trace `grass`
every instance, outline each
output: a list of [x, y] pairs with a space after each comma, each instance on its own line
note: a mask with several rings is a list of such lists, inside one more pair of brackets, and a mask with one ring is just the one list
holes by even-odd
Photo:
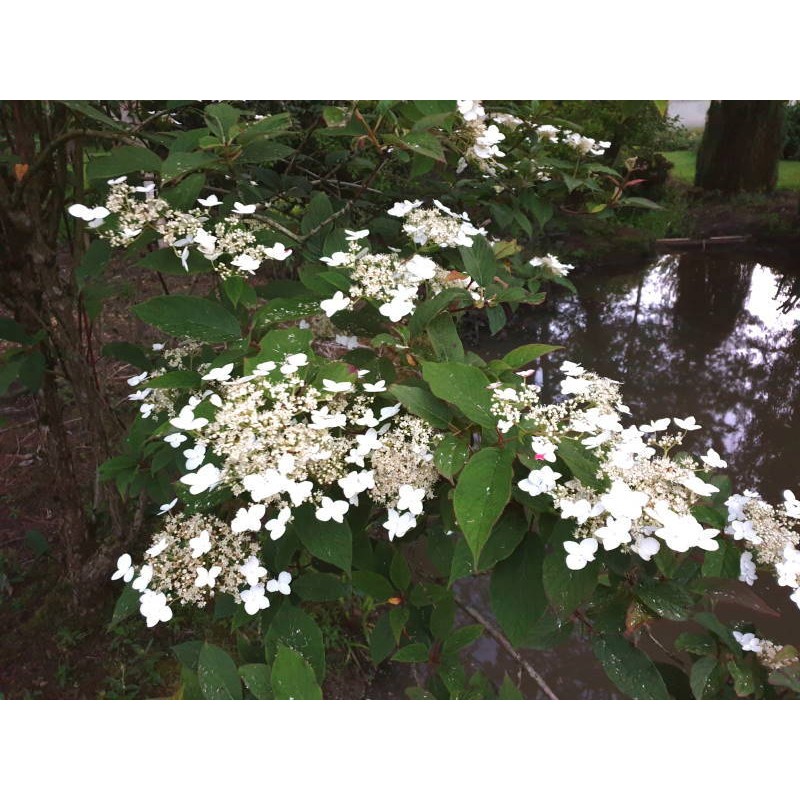
[[[673, 151], [664, 153], [665, 157], [674, 164], [671, 174], [675, 179], [693, 184], [695, 171], [696, 153], [689, 151]], [[800, 161], [781, 161], [779, 167], [779, 173], [777, 189], [786, 190], [800, 191]]]

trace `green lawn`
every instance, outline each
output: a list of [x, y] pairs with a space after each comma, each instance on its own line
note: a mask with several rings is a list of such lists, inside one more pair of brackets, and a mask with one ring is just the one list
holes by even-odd
[[[676, 179], [692, 183], [694, 178], [696, 154], [691, 151], [674, 151], [665, 153], [664, 156], [674, 164], [671, 174]], [[777, 189], [800, 191], [800, 161], [780, 161]]]

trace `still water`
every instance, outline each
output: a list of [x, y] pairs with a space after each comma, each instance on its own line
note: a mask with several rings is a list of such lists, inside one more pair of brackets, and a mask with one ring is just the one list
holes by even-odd
[[[545, 400], [552, 399], [560, 381], [559, 364], [566, 358], [623, 383], [623, 394], [637, 424], [663, 417], [694, 415], [703, 428], [686, 436], [686, 448], [698, 454], [713, 446], [728, 463], [727, 471], [737, 489], [753, 488], [773, 503], [781, 499], [783, 489], [800, 490], [800, 254], [778, 250], [749, 252], [726, 250], [662, 255], [638, 268], [585, 271], [573, 277], [579, 294], [550, 297], [546, 306], [518, 313], [501, 340], [484, 341], [477, 349], [486, 357], [496, 357], [525, 342], [543, 342], [563, 345], [564, 349], [545, 358], [536, 376]], [[574, 638], [554, 651], [525, 651], [526, 656], [560, 698], [605, 698], [618, 696], [584, 641]], [[783, 589], [767, 586], [771, 579], [764, 575], [754, 587], [779, 614], [781, 618], [757, 617], [741, 608], [729, 606], [724, 616], [730, 620], [751, 619], [778, 642], [800, 644], [800, 614]], [[506, 672], [516, 680], [519, 667], [490, 638], [481, 639], [468, 654], [473, 663], [496, 681]], [[472, 581], [461, 584], [462, 597], [485, 612], [488, 608], [486, 583]], [[520, 682], [527, 697], [543, 696], [534, 681], [523, 675]], [[669, 623], [660, 633], [670, 645], [678, 627]]]

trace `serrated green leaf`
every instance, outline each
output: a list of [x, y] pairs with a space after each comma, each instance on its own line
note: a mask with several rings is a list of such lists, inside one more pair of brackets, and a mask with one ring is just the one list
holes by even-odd
[[173, 336], [191, 338], [202, 342], [215, 343], [234, 340], [241, 336], [241, 330], [238, 320], [222, 305], [204, 298], [174, 294], [152, 298], [133, 307], [133, 312], [145, 322]]
[[205, 642], [199, 652], [197, 672], [201, 689], [205, 698], [211, 700], [219, 700], [242, 699], [242, 689], [238, 671], [234, 662], [230, 655], [219, 647]]
[[288, 647], [279, 643], [276, 656], [271, 671], [271, 681], [275, 700], [322, 700], [322, 692], [316, 680], [313, 668], [300, 654]]
[[315, 621], [301, 609], [288, 603], [283, 603], [274, 617], [264, 638], [265, 647], [269, 659], [274, 658], [280, 645], [285, 645], [300, 654], [313, 668], [319, 682], [323, 681], [325, 674], [325, 651], [322, 633]]
[[635, 647], [622, 636], [610, 634], [596, 637], [593, 643], [593, 648], [595, 655], [601, 663], [607, 676], [619, 689], [632, 698], [658, 700], [669, 699], [669, 694], [663, 679], [654, 664], [646, 654]]
[[239, 667], [239, 673], [244, 684], [254, 697], [259, 700], [266, 700], [273, 699], [273, 692], [271, 682], [271, 670], [266, 664], [256, 663], [251, 664], [245, 664]]
[[490, 410], [492, 393], [486, 388], [489, 381], [479, 368], [470, 365], [453, 362], [442, 363], [427, 362], [423, 364], [423, 376], [434, 395], [454, 405], [469, 419], [485, 427], [493, 429], [496, 424]]
[[447, 429], [452, 419], [453, 415], [448, 405], [436, 397], [426, 388], [422, 386], [392, 384], [388, 389], [399, 402], [414, 415], [423, 419], [435, 427], [442, 429]]

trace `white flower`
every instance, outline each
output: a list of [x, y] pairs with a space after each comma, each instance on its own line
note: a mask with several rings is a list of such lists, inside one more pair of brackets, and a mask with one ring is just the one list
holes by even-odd
[[396, 415], [400, 412], [401, 408], [401, 404], [400, 403], [390, 406], [382, 407], [379, 412], [380, 417], [380, 421], [382, 422]]
[[736, 541], [744, 539], [754, 544], [759, 544], [763, 541], [756, 532], [751, 521], [745, 520], [734, 520], [729, 523], [725, 530], [726, 534], [733, 536]]
[[560, 365], [560, 370], [570, 377], [577, 377], [585, 373], [585, 369], [578, 363], [566, 360]]
[[244, 576], [246, 581], [251, 587], [258, 585], [261, 578], [267, 576], [267, 570], [261, 566], [257, 557], [253, 555], [249, 557], [247, 561], [240, 565], [239, 572]]
[[128, 395], [128, 399], [132, 401], [137, 401], [146, 399], [152, 392], [152, 389], [144, 389]]
[[423, 509], [423, 502], [426, 492], [424, 488], [418, 489], [409, 484], [404, 484], [399, 487], [399, 498], [397, 504], [398, 511], [408, 510], [412, 515], [416, 516], [422, 513]]
[[253, 256], [246, 254], [240, 254], [231, 261], [231, 265], [239, 268], [240, 272], [246, 272], [252, 275], [260, 267], [261, 261]]
[[233, 362], [220, 367], [214, 368], [201, 378], [202, 380], [207, 381], [213, 380], [216, 381], [227, 381], [230, 377], [234, 367]]
[[288, 507], [284, 507], [279, 511], [278, 516], [274, 519], [267, 521], [264, 528], [270, 533], [270, 539], [275, 541], [282, 537], [286, 530], [286, 526], [291, 518], [291, 512]]
[[153, 558], [157, 557], [166, 550], [168, 546], [168, 542], [166, 538], [162, 537], [159, 541], [146, 551], [146, 554]]
[[159, 622], [167, 622], [172, 618], [173, 612], [166, 603], [166, 595], [162, 592], [157, 593], [147, 590], [140, 596], [140, 612], [146, 619], [147, 627], [153, 627]]
[[721, 458], [717, 452], [712, 448], [710, 448], [705, 456], [701, 456], [701, 460], [710, 468], [715, 469], [722, 469], [727, 467], [727, 462]]
[[245, 205], [237, 201], [234, 203], [232, 211], [238, 214], [245, 215], [254, 213], [256, 209], [256, 204], [249, 204]]
[[216, 579], [220, 574], [223, 569], [219, 566], [213, 566], [209, 569], [202, 567], [197, 567], [197, 576], [195, 580], [195, 586], [201, 588], [205, 587], [214, 588]]
[[752, 633], [742, 633], [738, 631], [733, 631], [733, 636], [740, 645], [743, 651], [748, 651], [757, 653], [761, 653], [762, 649], [761, 640]]
[[353, 384], [347, 381], [337, 382], [330, 379], [323, 379], [323, 390], [329, 392], [336, 393], [349, 391], [353, 388]]
[[218, 198], [215, 194], [211, 194], [206, 198], [198, 198], [197, 203], [207, 208], [216, 207], [214, 206], [222, 205], [222, 201], [218, 199]]
[[565, 277], [574, 269], [574, 265], [565, 264], [561, 262], [555, 255], [549, 254], [545, 256], [532, 258], [529, 262], [533, 267], [541, 267], [544, 272], [557, 276]]
[[287, 481], [286, 477], [274, 469], [267, 469], [264, 474], [252, 474], [244, 477], [242, 482], [244, 489], [250, 493], [252, 500], [256, 503], [269, 498], [285, 490]]
[[153, 343], [151, 347], [152, 347], [152, 350], [156, 352], [163, 351], [165, 344], [163, 343]]
[[170, 444], [172, 448], [176, 449], [184, 442], [188, 440], [188, 437], [181, 433], [177, 432], [164, 437], [164, 441]]
[[743, 552], [740, 557], [740, 571], [739, 580], [746, 583], [747, 585], [752, 586], [757, 578], [757, 573], [755, 564], [751, 552]]
[[407, 201], [397, 202], [387, 212], [387, 214], [397, 217], [404, 217], [412, 210], [422, 205], [422, 200], [411, 201], [405, 200]]
[[749, 496], [738, 494], [733, 494], [724, 503], [728, 510], [728, 521], [731, 522], [735, 520], [743, 521], [747, 519], [744, 514], [744, 509], [750, 501]]
[[381, 315], [387, 317], [393, 322], [399, 322], [402, 318], [411, 313], [414, 309], [414, 303], [406, 292], [398, 292], [393, 296], [392, 300], [381, 305], [378, 310]]
[[190, 487], [190, 494], [194, 495], [202, 493], [215, 486], [219, 483], [221, 476], [220, 470], [212, 464], [206, 464], [196, 472], [185, 475], [180, 478], [181, 482]]
[[155, 192], [155, 183], [152, 181], [145, 181], [143, 185], [134, 187], [133, 192], [154, 196]]
[[332, 267], [338, 267], [347, 264], [350, 260], [350, 253], [339, 251], [332, 254], [332, 256], [326, 257], [321, 257], [320, 260]]
[[312, 411], [310, 415], [312, 421], [308, 428], [321, 430], [327, 428], [344, 427], [347, 423], [347, 416], [343, 413], [331, 414], [327, 405]]
[[357, 231], [352, 231], [345, 228], [345, 236], [346, 240], [350, 242], [354, 242], [366, 237], [369, 235], [369, 230], [365, 229]]
[[147, 403], [143, 403], [140, 407], [140, 412], [143, 418], [149, 418], [155, 408], [154, 404]]
[[689, 416], [684, 419], [677, 418], [673, 418], [674, 423], [679, 427], [685, 430], [690, 431], [698, 430], [702, 427], [696, 424], [695, 416]]
[[217, 256], [216, 247], [217, 237], [213, 235], [201, 228], [194, 235], [193, 240], [199, 251], [204, 255], [213, 259]]
[[211, 548], [210, 534], [209, 530], [205, 529], [198, 534], [198, 536], [190, 539], [189, 543], [191, 550], [191, 554], [194, 559], [199, 558], [209, 552]]
[[106, 183], [110, 186], [119, 185], [127, 181], [127, 176], [121, 176], [117, 178], [108, 179]]
[[170, 511], [178, 502], [178, 498], [176, 496], [171, 502], [161, 505], [159, 511], [156, 515], [162, 515]]
[[387, 529], [390, 542], [395, 538], [401, 538], [411, 529], [416, 526], [416, 518], [408, 511], [402, 514], [393, 508], [388, 508], [388, 520], [381, 526]]
[[374, 450], [380, 449], [383, 445], [378, 438], [378, 433], [374, 428], [370, 428], [365, 434], [356, 435], [357, 452], [361, 455], [367, 455]]
[[316, 509], [315, 515], [317, 519], [324, 522], [333, 520], [338, 523], [344, 523], [344, 516], [350, 508], [350, 504], [346, 501], [342, 500], [334, 500], [324, 495], [321, 499], [322, 506]]
[[595, 554], [598, 548], [598, 543], [596, 539], [592, 538], [588, 538], [579, 542], [573, 541], [565, 541], [563, 545], [568, 554], [566, 557], [566, 564], [570, 570], [579, 570], [586, 566], [587, 563], [595, 560]]
[[132, 564], [132, 557], [128, 554], [124, 554], [117, 560], [117, 569], [110, 579], [115, 580], [122, 578], [125, 583], [129, 583], [133, 579], [134, 571]]
[[291, 255], [293, 251], [292, 249], [288, 249], [280, 242], [276, 242], [273, 246], [269, 247], [264, 250], [265, 255], [272, 260], [283, 261], [287, 259]]
[[366, 490], [374, 488], [375, 484], [373, 471], [364, 470], [360, 471], [353, 470], [347, 474], [344, 478], [338, 479], [337, 483], [341, 488], [346, 499], [352, 503], [357, 504], [357, 496]]
[[557, 445], [543, 437], [533, 437], [531, 440], [531, 446], [537, 460], [544, 460], [551, 463], [556, 462], [556, 455]]
[[616, 518], [627, 518], [631, 520], [637, 519], [641, 516], [643, 508], [650, 498], [647, 493], [633, 490], [621, 480], [613, 480], [611, 489], [600, 497], [600, 502], [606, 511]]
[[660, 549], [660, 544], [656, 538], [638, 535], [630, 549], [645, 561], [649, 561], [652, 557], [658, 553]]
[[599, 528], [594, 531], [593, 535], [601, 540], [604, 548], [607, 551], [613, 550], [624, 544], [631, 542], [632, 538], [630, 533], [631, 525], [631, 520], [626, 518], [618, 519], [611, 517], [607, 517], [605, 526]]
[[279, 573], [279, 574], [277, 579], [272, 579], [266, 583], [266, 590], [269, 592], [279, 592], [284, 595], [289, 595], [291, 591], [290, 584], [292, 580], [292, 576], [289, 572], [283, 571]]
[[583, 378], [568, 376], [561, 381], [560, 387], [561, 393], [566, 395], [575, 394], [581, 394], [587, 391], [591, 386], [591, 382], [588, 380]]
[[236, 533], [247, 531], [251, 531], [258, 532], [261, 528], [261, 521], [267, 508], [262, 504], [256, 504], [247, 509], [242, 507], [238, 509], [235, 517], [231, 523], [231, 530]]
[[[87, 222], [94, 222], [100, 224], [111, 212], [104, 207], [100, 206], [89, 208], [81, 204], [73, 204], [68, 209], [68, 213], [73, 216]], [[97, 225], [93, 225], [90, 227], [97, 227]]]
[[349, 350], [357, 349], [360, 345], [359, 340], [357, 336], [349, 336], [341, 334], [337, 334], [334, 338], [335, 343]]
[[252, 373], [253, 376], [264, 376], [268, 374], [273, 371], [276, 367], [276, 363], [273, 361], [268, 361], [257, 364]]
[[127, 383], [132, 387], [136, 386], [148, 378], [149, 373], [146, 370], [145, 372], [127, 379]]
[[576, 518], [578, 525], [582, 525], [591, 517], [595, 517], [602, 513], [603, 509], [602, 505], [596, 504], [593, 506], [585, 499], [574, 501], [565, 498], [560, 501], [560, 513], [562, 518]]
[[146, 564], [141, 567], [139, 575], [131, 584], [131, 588], [137, 591], [142, 592], [146, 590], [154, 573], [153, 566]]
[[480, 102], [476, 100], [458, 100], [457, 105], [458, 109], [465, 121], [476, 121], [483, 118], [485, 116], [485, 112]]
[[186, 458], [186, 467], [187, 471], [193, 471], [200, 467], [205, 459], [206, 447], [204, 444], [196, 444], [194, 448], [190, 448], [182, 452]]
[[784, 510], [787, 515], [793, 518], [800, 519], [800, 502], [795, 497], [794, 493], [790, 490], [786, 490], [783, 492], [784, 502]]
[[518, 483], [519, 488], [523, 491], [535, 497], [541, 494], [550, 493], [555, 487], [558, 479], [563, 475], [554, 471], [548, 465], [530, 472], [529, 476]]
[[694, 475], [678, 480], [677, 482], [699, 495], [707, 497], [715, 493], [719, 492], [719, 488], [711, 484], [705, 482], [701, 479]]
[[375, 383], [371, 383], [365, 382], [363, 386], [364, 391], [372, 393], [381, 392], [386, 391], [386, 381], [382, 379]]
[[308, 362], [308, 356], [304, 353], [290, 355], [286, 356], [284, 364], [280, 368], [280, 372], [284, 375], [289, 375], [297, 372], [300, 367], [305, 366]]
[[293, 506], [299, 506], [310, 497], [313, 489], [313, 485], [311, 481], [306, 480], [301, 482], [287, 481], [284, 489], [289, 493], [291, 502]]
[[796, 606], [800, 609], [800, 587], [790, 594], [790, 599], [794, 602]]
[[407, 261], [403, 263], [404, 268], [416, 279], [419, 281], [432, 279], [436, 275], [437, 267], [436, 263], [429, 258], [416, 254]]
[[644, 433], [652, 433], [665, 430], [668, 428], [670, 422], [669, 418], [664, 418], [654, 421], [652, 421], [648, 424], [639, 425], [639, 430]]
[[172, 426], [181, 430], [196, 430], [204, 426], [208, 423], [208, 419], [203, 417], [195, 417], [193, 408], [187, 405], [181, 409], [179, 416], [170, 420]]
[[664, 540], [669, 548], [677, 552], [686, 552], [693, 546], [698, 546], [707, 550], [717, 550], [720, 545], [712, 538], [717, 535], [718, 531], [711, 529], [704, 530], [698, 521], [690, 514], [679, 515], [668, 507], [666, 501], [657, 500], [653, 508], [647, 508], [648, 514], [661, 524], [662, 528], [655, 528], [655, 534]]
[[250, 615], [255, 615], [259, 611], [268, 608], [271, 603], [265, 594], [265, 587], [261, 584], [257, 584], [245, 590], [240, 593], [240, 598], [244, 603], [245, 611]]

